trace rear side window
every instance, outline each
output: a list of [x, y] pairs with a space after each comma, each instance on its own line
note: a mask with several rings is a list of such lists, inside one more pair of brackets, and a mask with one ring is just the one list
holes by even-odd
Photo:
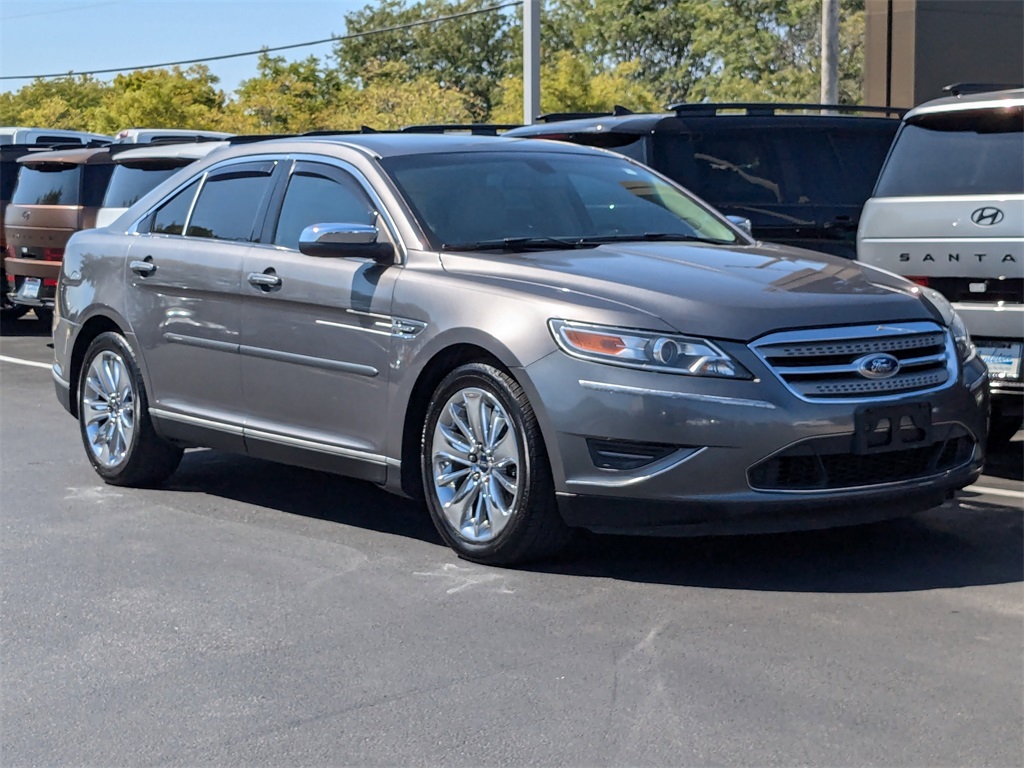
[[80, 186], [82, 166], [75, 164], [54, 164], [22, 165], [18, 175], [16, 186], [11, 200], [12, 204], [31, 205], [80, 205]]
[[182, 235], [187, 217], [192, 205], [199, 184], [197, 180], [177, 194], [155, 211], [150, 220], [149, 232], [155, 234]]
[[111, 178], [114, 166], [110, 162], [92, 165], [87, 165], [83, 167], [84, 182], [83, 187], [82, 205], [90, 207], [100, 207]]
[[19, 167], [17, 163], [13, 161], [3, 161], [0, 165], [0, 200], [9, 201], [13, 192], [17, 179]]
[[305, 227], [319, 223], [354, 223], [373, 225], [376, 219], [374, 207], [369, 198], [355, 181], [342, 172], [326, 168], [320, 173], [310, 164], [291, 175], [283, 202], [274, 239], [274, 244], [298, 250], [299, 236]]
[[129, 207], [147, 193], [178, 170], [178, 166], [166, 168], [154, 167], [132, 167], [125, 165], [116, 165], [102, 202], [102, 207], [123, 208]]
[[271, 188], [270, 184], [274, 163], [268, 162], [234, 167], [210, 174], [202, 187], [186, 231], [186, 236], [235, 241], [252, 241], [256, 221]]
[[915, 121], [906, 123], [898, 136], [874, 194], [881, 197], [994, 194], [1024, 194], [1024, 107], [1010, 109], [974, 111], [927, 116]]

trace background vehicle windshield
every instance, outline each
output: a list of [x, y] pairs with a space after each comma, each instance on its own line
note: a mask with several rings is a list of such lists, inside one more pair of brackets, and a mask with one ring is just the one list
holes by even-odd
[[640, 238], [647, 234], [698, 238], [733, 244], [738, 238], [716, 215], [650, 172], [618, 158], [535, 152], [487, 153], [477, 152], [404, 156], [383, 159], [382, 163], [398, 184], [432, 241], [432, 247], [504, 240], [508, 238], [555, 238], [560, 239], [603, 238], [624, 239], [633, 234]]
[[142, 196], [154, 188], [164, 180], [180, 169], [180, 165], [169, 167], [148, 166], [144, 167], [133, 167], [126, 165], [117, 165], [114, 170], [102, 203], [103, 207], [125, 208], [131, 206]]
[[875, 195], [880, 197], [901, 196], [996, 194], [1021, 194], [1024, 189], [1024, 109], [1017, 107], [1012, 109], [957, 112], [922, 117], [919, 121], [906, 124], [900, 133], [879, 179]]

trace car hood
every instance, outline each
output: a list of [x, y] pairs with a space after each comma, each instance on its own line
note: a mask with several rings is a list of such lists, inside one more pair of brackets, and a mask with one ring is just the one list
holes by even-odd
[[509, 290], [528, 290], [530, 285], [554, 288], [563, 293], [596, 297], [655, 316], [682, 333], [747, 341], [774, 330], [810, 327], [940, 319], [935, 309], [916, 295], [914, 286], [896, 276], [848, 260], [804, 250], [764, 244], [744, 247], [681, 243], [607, 244], [591, 249], [512, 253], [442, 253], [441, 260], [446, 272], [507, 282]]

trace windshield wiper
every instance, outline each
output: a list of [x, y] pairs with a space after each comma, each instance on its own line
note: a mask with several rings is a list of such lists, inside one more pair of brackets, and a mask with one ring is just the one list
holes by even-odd
[[730, 241], [678, 233], [646, 232], [642, 233], [584, 237], [579, 241], [588, 244], [596, 244], [618, 242], [655, 242], [659, 241], [672, 242], [696, 242], [716, 244], [730, 244], [735, 241]]
[[572, 240], [544, 236], [546, 237], [516, 237], [460, 243], [444, 243], [441, 249], [445, 251], [477, 251], [494, 250], [517, 251], [540, 250], [554, 250], [588, 248], [595, 248], [599, 243], [592, 243], [585, 239], [578, 239]]

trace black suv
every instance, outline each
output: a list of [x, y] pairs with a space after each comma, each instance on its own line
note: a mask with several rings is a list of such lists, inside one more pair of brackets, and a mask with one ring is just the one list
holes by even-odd
[[543, 116], [540, 123], [508, 131], [505, 136], [555, 139], [614, 150], [648, 165], [680, 183], [728, 215], [750, 219], [753, 235], [759, 239], [855, 258], [855, 237], [861, 209], [871, 192], [896, 131], [904, 110], [879, 107], [787, 104], [726, 104], [680, 104], [661, 114], [634, 114], [622, 108], [607, 114], [563, 114]]

